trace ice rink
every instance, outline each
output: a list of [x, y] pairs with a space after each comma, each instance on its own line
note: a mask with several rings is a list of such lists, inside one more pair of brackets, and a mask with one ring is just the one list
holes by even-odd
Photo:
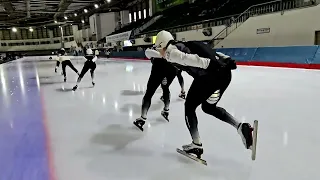
[[[60, 67], [58, 73], [54, 73], [55, 61], [34, 61], [30, 60], [19, 60], [0, 65], [0, 172], [0, 180], [315, 180], [320, 179], [320, 134], [319, 127], [320, 123], [318, 114], [320, 98], [320, 71], [310, 70], [241, 66], [234, 72], [232, 82], [219, 103], [240, 120], [252, 123], [255, 119], [259, 120], [257, 160], [251, 161], [251, 152], [245, 149], [236, 129], [204, 113], [198, 107], [199, 128], [204, 147], [203, 159], [207, 160], [208, 166], [204, 166], [177, 153], [175, 149], [191, 141], [184, 119], [184, 101], [177, 98], [180, 90], [177, 78], [171, 86], [170, 122], [165, 121], [160, 115], [163, 105], [159, 99], [162, 93], [161, 88], [156, 92], [148, 115], [149, 129], [142, 133], [132, 125], [132, 121], [140, 116], [140, 108], [151, 66], [151, 62], [107, 61], [98, 61], [95, 80], [97, 85], [92, 89], [89, 72], [85, 77], [76, 92], [70, 91], [76, 82], [77, 75], [67, 67], [68, 81], [64, 84]], [[188, 90], [193, 79], [184, 72], [186, 90]], [[74, 61], [76, 68], [80, 71], [84, 61]]]

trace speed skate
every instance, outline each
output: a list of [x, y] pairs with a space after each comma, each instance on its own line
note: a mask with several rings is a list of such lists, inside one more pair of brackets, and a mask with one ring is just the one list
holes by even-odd
[[[251, 159], [254, 160], [256, 159], [256, 155], [257, 139], [258, 123], [258, 122], [256, 119], [253, 124], [252, 139], [253, 140], [252, 145], [249, 149], [251, 150]], [[185, 152], [185, 151], [178, 148], [177, 147], [176, 151], [181, 154], [187, 157], [204, 165], [207, 165], [207, 162], [205, 160], [201, 159], [201, 156], [199, 157], [190, 153]]]
[[252, 134], [253, 133], [252, 135], [253, 139], [253, 143], [251, 147], [250, 148], [252, 152], [251, 157], [252, 160], [255, 160], [256, 159], [256, 155], [257, 139], [258, 123], [257, 119], [256, 121], [255, 119], [253, 126], [253, 130]]
[[207, 165], [207, 162], [204, 160], [200, 158], [202, 157], [197, 158], [199, 157], [196, 157], [196, 155], [190, 154], [186, 152], [185, 151], [178, 148], [177, 147], [176, 151], [181, 154], [191, 159], [200, 163], [204, 165]]

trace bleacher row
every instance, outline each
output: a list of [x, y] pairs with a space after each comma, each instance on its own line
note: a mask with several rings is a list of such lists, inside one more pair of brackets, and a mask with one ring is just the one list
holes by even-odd
[[[138, 34], [145, 34], [163, 29], [169, 29], [173, 27], [181, 26], [202, 21], [216, 19], [224, 17], [235, 17], [250, 7], [257, 4], [265, 3], [274, 1], [276, 0], [217, 0], [213, 1], [205, 0], [196, 0], [194, 3], [190, 4], [187, 2], [185, 3], [160, 12], [155, 13], [152, 17], [134, 22], [127, 25], [120, 29], [113, 32], [110, 35], [121, 33], [127, 31], [133, 30], [140, 27], [145, 23], [149, 21], [153, 17], [157, 16], [161, 13], [162, 17], [145, 29]], [[311, 4], [313, 1], [306, 2], [303, 0], [283, 0], [282, 3], [287, 4], [292, 3], [291, 7], [294, 7], [294, 4], [299, 4], [299, 6]]]

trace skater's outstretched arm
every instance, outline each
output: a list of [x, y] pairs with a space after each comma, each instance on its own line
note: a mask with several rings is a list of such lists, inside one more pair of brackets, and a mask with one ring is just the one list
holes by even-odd
[[208, 68], [210, 63], [210, 59], [208, 58], [199, 57], [197, 54], [191, 54], [185, 53], [179, 50], [176, 46], [172, 45], [169, 45], [165, 52], [165, 56], [164, 56], [167, 61], [179, 64], [185, 66], [199, 67], [200, 68], [206, 69]]

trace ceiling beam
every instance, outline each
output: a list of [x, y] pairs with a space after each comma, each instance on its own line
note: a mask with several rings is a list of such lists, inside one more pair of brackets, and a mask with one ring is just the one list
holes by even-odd
[[58, 12], [54, 14], [54, 19], [55, 19], [66, 11], [71, 3], [72, 3], [72, 0], [61, 0], [58, 7]]

